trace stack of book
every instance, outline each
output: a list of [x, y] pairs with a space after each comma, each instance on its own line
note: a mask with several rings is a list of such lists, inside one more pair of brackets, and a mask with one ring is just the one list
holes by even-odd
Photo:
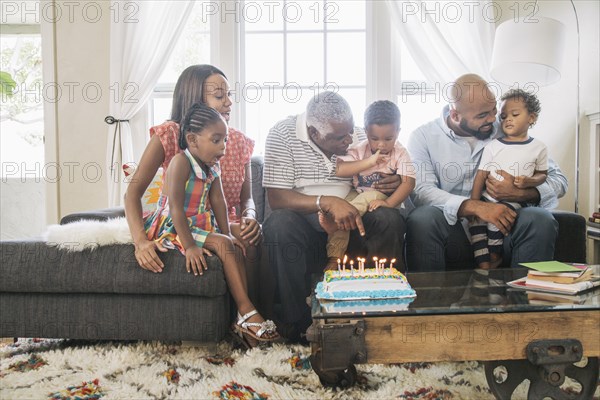
[[588, 305], [600, 305], [600, 295], [599, 291], [586, 291], [586, 292], [573, 295], [569, 294], [560, 294], [528, 290], [526, 291], [528, 302], [529, 304], [542, 305], [554, 304], [561, 303], [559, 304]]
[[523, 265], [530, 268], [526, 277], [510, 282], [509, 286], [530, 290], [544, 292], [561, 294], [574, 295], [596, 287], [600, 286], [600, 276], [595, 275], [592, 267], [584, 265], [574, 265], [551, 261], [552, 262], [530, 263], [524, 263]]
[[600, 238], [600, 211], [598, 212], [594, 212], [591, 217], [588, 218], [587, 227], [587, 235], [593, 238]]

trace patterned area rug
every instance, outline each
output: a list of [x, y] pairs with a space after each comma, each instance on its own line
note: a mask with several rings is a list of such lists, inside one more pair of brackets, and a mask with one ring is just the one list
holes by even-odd
[[[412, 363], [393, 365], [357, 365], [358, 381], [354, 387], [347, 389], [324, 388], [310, 368], [309, 347], [276, 345], [270, 348], [247, 351], [237, 350], [226, 342], [208, 347], [168, 344], [157, 342], [88, 342], [41, 339], [20, 339], [17, 343], [0, 346], [0, 399], [107, 399], [276, 399], [493, 399], [485, 380], [483, 366], [477, 362], [449, 363]], [[517, 399], [526, 399], [527, 386], [522, 384], [512, 396]]]

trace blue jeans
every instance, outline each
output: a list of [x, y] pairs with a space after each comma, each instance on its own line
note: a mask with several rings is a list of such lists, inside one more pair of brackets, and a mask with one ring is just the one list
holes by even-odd
[[[296, 325], [299, 332], [304, 333], [311, 322], [310, 310], [305, 300], [312, 290], [310, 283], [310, 273], [322, 271], [327, 262], [327, 254], [326, 250], [327, 234], [315, 223], [317, 215], [305, 215], [286, 209], [280, 209], [272, 212], [263, 225], [265, 246], [272, 271], [274, 275], [281, 306], [280, 322]], [[370, 261], [373, 256], [390, 259], [394, 258], [398, 260], [396, 267], [403, 269], [402, 255], [406, 226], [404, 216], [396, 209], [383, 207], [362, 216], [366, 234], [363, 238], [355, 230], [351, 232], [347, 255], [363, 255]]]
[[[471, 244], [461, 224], [449, 225], [440, 209], [432, 206], [423, 206], [415, 209], [408, 215], [406, 240], [407, 248], [407, 269], [412, 272], [453, 270], [474, 268], [475, 264]], [[504, 265], [515, 267], [521, 262], [530, 262], [552, 260], [554, 255], [554, 247], [558, 232], [558, 224], [549, 211], [536, 207], [528, 207], [517, 210], [517, 219], [509, 235], [504, 238]]]

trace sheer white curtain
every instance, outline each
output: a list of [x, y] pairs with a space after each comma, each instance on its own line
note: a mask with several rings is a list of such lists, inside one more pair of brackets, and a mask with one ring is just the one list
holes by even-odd
[[153, 1], [136, 1], [134, 10], [128, 10], [125, 2], [114, 1], [112, 5], [115, 9], [130, 11], [114, 18], [111, 23], [110, 40], [110, 81], [112, 98], [110, 102], [108, 123], [113, 122], [108, 129], [107, 163], [110, 171], [108, 182], [109, 206], [116, 206], [122, 204], [126, 187], [121, 165], [134, 161], [134, 153], [132, 135], [146, 135], [147, 131], [133, 132], [129, 122], [146, 104], [158, 80], [188, 18], [194, 4], [193, 0], [179, 1]]
[[490, 0], [480, 1], [457, 1], [449, 2], [443, 1], [387, 0], [387, 4], [391, 12], [392, 22], [399, 32], [413, 58], [429, 82], [444, 84], [451, 82], [460, 75], [467, 73], [476, 73], [489, 80], [489, 74], [495, 30], [495, 21], [498, 17], [499, 7]]

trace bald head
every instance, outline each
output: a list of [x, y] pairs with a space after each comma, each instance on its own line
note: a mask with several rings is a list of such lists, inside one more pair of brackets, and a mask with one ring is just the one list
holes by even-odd
[[494, 95], [489, 88], [487, 83], [481, 76], [474, 74], [465, 74], [456, 79], [451, 88], [450, 95], [450, 103], [452, 107], [460, 112], [465, 109], [480, 105], [482, 103], [495, 104], [496, 100]]
[[493, 132], [491, 128], [497, 112], [497, 105], [495, 97], [485, 80], [477, 74], [466, 74], [459, 77], [452, 85], [450, 93], [450, 118], [449, 125], [459, 136], [474, 136], [483, 139], [487, 137]]

